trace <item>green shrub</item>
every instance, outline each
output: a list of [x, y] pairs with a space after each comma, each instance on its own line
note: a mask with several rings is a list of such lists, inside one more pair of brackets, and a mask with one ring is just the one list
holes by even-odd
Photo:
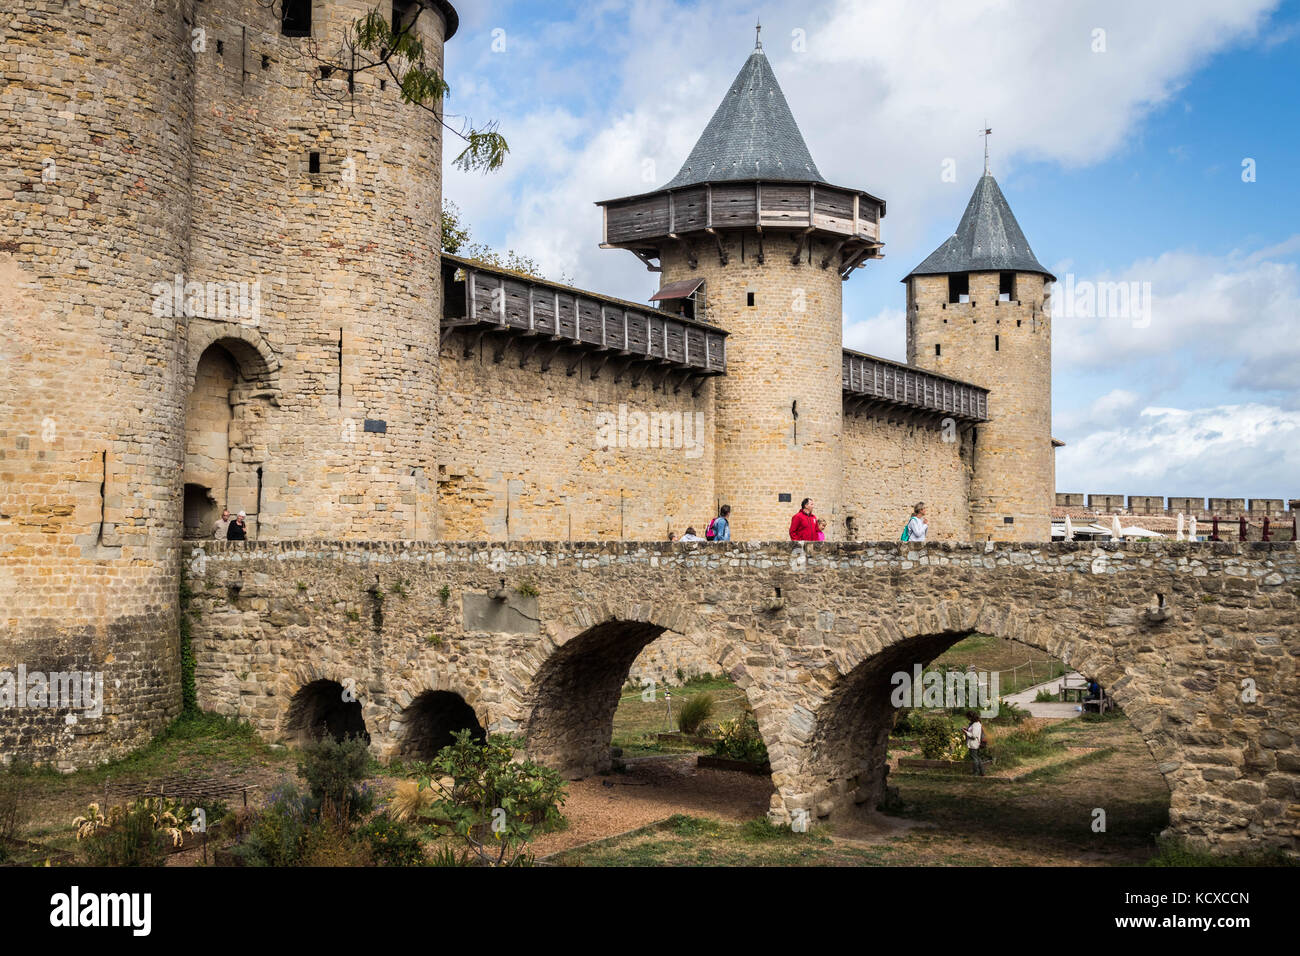
[[1031, 716], [1030, 712], [1004, 699], [999, 699], [998, 706], [998, 712], [995, 717], [984, 719], [991, 723], [1019, 725]]
[[433, 789], [439, 798], [419, 812], [422, 817], [439, 823], [464, 839], [481, 863], [493, 866], [528, 865], [531, 861], [525, 847], [534, 834], [563, 825], [560, 809], [566, 796], [564, 781], [555, 771], [527, 761], [515, 762], [513, 741], [508, 737], [496, 734], [479, 743], [468, 729], [454, 733], [454, 743], [442, 749], [427, 766], [429, 774], [420, 778], [420, 787]]
[[322, 813], [337, 819], [355, 819], [369, 812], [374, 803], [373, 793], [363, 783], [369, 774], [371, 760], [367, 743], [359, 737], [350, 737], [341, 741], [327, 736], [304, 747], [298, 759], [298, 771], [307, 782], [312, 796]]
[[470, 867], [475, 865], [475, 858], [467, 851], [457, 852], [453, 847], [445, 845], [435, 850], [429, 859], [429, 865], [435, 867]]
[[1058, 698], [1058, 694], [1046, 689], [1040, 689], [1035, 696], [1035, 703], [1056, 702]]
[[739, 716], [721, 723], [718, 730], [718, 741], [715, 745], [715, 755], [761, 764], [767, 761], [768, 753], [756, 720], [752, 712], [746, 712]]
[[922, 715], [911, 709], [905, 707], [898, 710], [893, 729], [891, 735], [902, 737], [918, 734]]
[[303, 844], [302, 865], [309, 867], [362, 867], [374, 865], [369, 843], [350, 831], [345, 823], [332, 820], [322, 820], [307, 830]]
[[957, 730], [947, 716], [931, 715], [921, 718], [918, 729], [922, 755], [925, 759], [938, 760], [960, 760], [964, 758], [966, 749], [962, 733]]
[[231, 850], [247, 866], [292, 866], [300, 863], [304, 854], [309, 831], [318, 818], [311, 798], [301, 795], [293, 785], [286, 785], [271, 793], [264, 808], [253, 816], [242, 842]]
[[424, 863], [424, 857], [420, 842], [407, 825], [398, 822], [381, 813], [357, 829], [356, 838], [368, 845], [370, 855], [377, 864], [388, 866], [414, 866]]
[[712, 694], [706, 693], [700, 693], [689, 697], [682, 706], [679, 712], [677, 720], [679, 730], [685, 735], [694, 735], [701, 731], [708, 719], [714, 714], [715, 704]]

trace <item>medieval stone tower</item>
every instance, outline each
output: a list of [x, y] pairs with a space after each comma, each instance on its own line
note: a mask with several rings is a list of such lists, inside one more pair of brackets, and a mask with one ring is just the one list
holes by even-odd
[[605, 202], [605, 246], [630, 249], [664, 276], [661, 298], [691, 296], [697, 304], [696, 315], [727, 330], [727, 374], [716, 383], [715, 497], [733, 506], [733, 518], [748, 539], [779, 540], [787, 536], [790, 517], [803, 497], [811, 497], [818, 513], [834, 519], [843, 507], [842, 291], [841, 282], [858, 266], [877, 255], [884, 202], [862, 191], [827, 184], [816, 166], [760, 45], [750, 55], [678, 174], [661, 189], [639, 196]]
[[1037, 260], [993, 176], [985, 170], [953, 235], [906, 277], [908, 364], [959, 377], [990, 390], [989, 420], [976, 428], [970, 498], [971, 540], [1049, 541], [1054, 487], [1054, 458], [1051, 440], [1051, 333], [1049, 291], [1054, 278]]
[[[409, 538], [429, 535], [436, 517], [432, 436], [438, 378], [440, 125], [432, 113], [401, 103], [395, 83], [380, 74], [334, 69], [345, 27], [377, 6], [372, 0], [163, 0], [150, 4], [106, 0], [29, 5], [1, 26], [0, 169], [0, 357], [0, 648], [5, 669], [104, 672], [104, 716], [67, 722], [63, 711], [34, 708], [0, 714], [0, 751], [78, 763], [119, 752], [158, 731], [180, 708], [177, 613], [182, 535], [206, 535], [222, 507], [248, 512], [249, 537]], [[442, 43], [458, 26], [454, 9], [439, 1], [417, 19], [427, 61], [441, 69]], [[396, 0], [392, 17], [410, 16], [415, 5]]]

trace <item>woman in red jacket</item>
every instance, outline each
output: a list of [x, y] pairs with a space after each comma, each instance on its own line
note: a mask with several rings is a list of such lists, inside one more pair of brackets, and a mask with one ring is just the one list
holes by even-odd
[[800, 509], [792, 518], [790, 529], [790, 539], [794, 541], [811, 541], [816, 540], [816, 517], [812, 510], [810, 498], [804, 498]]

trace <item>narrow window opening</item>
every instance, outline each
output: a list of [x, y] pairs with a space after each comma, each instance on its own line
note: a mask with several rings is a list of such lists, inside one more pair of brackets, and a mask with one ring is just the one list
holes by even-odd
[[940, 357], [941, 353], [941, 346], [938, 342], [935, 345], [935, 355]]
[[1000, 336], [995, 334], [995, 351], [1000, 351]]
[[221, 40], [217, 40], [216, 47], [216, 51], [218, 55], [223, 55], [224, 51], [224, 41]]
[[1016, 323], [1017, 328], [1021, 327], [1021, 324], [1022, 320], [1018, 319], [1017, 318]]
[[962, 273], [960, 274], [952, 274], [948, 276], [949, 288], [948, 302], [953, 304], [969, 302], [969, 274]]
[[270, 56], [264, 53], [261, 57], [261, 68], [264, 70], [268, 69], [270, 64]]
[[381, 91], [386, 90], [386, 79], [380, 79], [379, 83], [379, 87]]
[[755, 307], [755, 293], [751, 291], [746, 293], [747, 299], [747, 307]]
[[309, 153], [309, 173], [318, 174], [321, 172], [321, 157], [319, 152], [314, 151]]
[[1001, 272], [999, 276], [999, 301], [1011, 301], [1015, 299], [1015, 272]]
[[291, 37], [311, 37], [312, 5], [311, 0], [282, 0], [281, 26], [283, 35]]
[[349, 93], [355, 93], [355, 71], [348, 70], [348, 89]]

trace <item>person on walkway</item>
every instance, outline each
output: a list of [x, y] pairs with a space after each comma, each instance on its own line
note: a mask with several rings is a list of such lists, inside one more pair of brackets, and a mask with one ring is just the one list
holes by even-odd
[[682, 541], [701, 541], [706, 540], [696, 534], [696, 530], [693, 526], [689, 526], [679, 540]]
[[718, 516], [712, 519], [706, 530], [706, 539], [712, 541], [727, 541], [731, 540], [729, 521], [730, 506], [723, 504], [719, 510]]
[[229, 510], [223, 508], [220, 518], [214, 522], [213, 531], [213, 538], [220, 540], [226, 540], [228, 528], [231, 520]]
[[816, 517], [813, 511], [811, 499], [806, 497], [802, 502], [800, 509], [792, 518], [790, 528], [790, 539], [794, 541], [811, 541], [816, 540]]
[[925, 542], [929, 524], [925, 521], [926, 507], [924, 502], [917, 502], [914, 506], [913, 514], [906, 525], [900, 540], [912, 542]]
[[241, 510], [238, 514], [237, 518], [229, 524], [227, 531], [227, 540], [238, 541], [246, 540], [247, 536], [246, 521], [246, 512]]
[[825, 530], [827, 526], [826, 518], [818, 518], [816, 521], [816, 525], [815, 540], [820, 541], [826, 540], [826, 534]]
[[984, 761], [980, 752], [985, 746], [985, 737], [983, 728], [977, 713], [969, 710], [966, 715], [969, 723], [964, 732], [966, 742], [973, 766], [973, 774], [984, 776]]

